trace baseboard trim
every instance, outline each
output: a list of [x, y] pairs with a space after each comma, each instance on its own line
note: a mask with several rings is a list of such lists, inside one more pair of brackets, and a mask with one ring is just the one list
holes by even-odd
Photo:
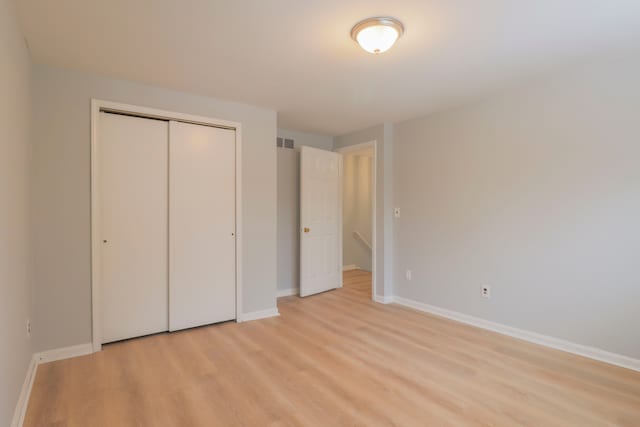
[[357, 265], [353, 264], [349, 265], [344, 265], [343, 267], [343, 271], [348, 271], [360, 269], [359, 268]]
[[34, 354], [37, 359], [38, 364], [51, 362], [79, 356], [87, 355], [93, 353], [93, 348], [92, 343], [86, 343], [67, 347], [50, 350]]
[[242, 314], [242, 320], [243, 322], [263, 319], [273, 317], [280, 316], [279, 312], [277, 308], [273, 308], [269, 309], [257, 311]]
[[73, 346], [34, 353], [31, 359], [14, 413], [11, 427], [21, 427], [24, 421], [30, 397], [37, 371], [38, 366], [43, 363], [46, 363], [78, 356], [81, 356], [93, 353], [93, 348], [91, 343], [87, 343]]
[[393, 303], [395, 299], [394, 298], [393, 296], [386, 296], [374, 295], [374, 298], [373, 298], [375, 302], [383, 304], [388, 304]]
[[636, 371], [640, 371], [640, 360], [626, 356], [613, 353], [597, 348], [574, 343], [569, 341], [533, 332], [512, 327], [473, 316], [445, 309], [409, 299], [395, 296], [393, 299], [395, 303], [418, 310], [495, 332], [551, 348], [582, 356], [602, 362]]
[[296, 288], [282, 289], [277, 291], [277, 298], [291, 296], [300, 294], [299, 293], [299, 287], [294, 287]]
[[36, 374], [38, 363], [35, 354], [32, 357], [27, 370], [25, 378], [14, 413], [13, 419], [11, 423], [11, 427], [22, 427], [25, 418], [29, 400]]

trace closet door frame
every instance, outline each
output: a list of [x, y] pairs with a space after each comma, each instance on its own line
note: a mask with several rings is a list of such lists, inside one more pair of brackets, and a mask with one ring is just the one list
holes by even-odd
[[99, 112], [108, 112], [125, 114], [147, 118], [162, 119], [216, 127], [235, 130], [235, 177], [236, 181], [235, 192], [236, 248], [236, 322], [242, 322], [243, 318], [242, 303], [243, 299], [242, 260], [242, 173], [242, 135], [240, 123], [213, 118], [168, 111], [102, 100], [96, 99], [91, 99], [91, 246], [91, 280], [92, 326], [92, 342], [93, 352], [102, 351], [100, 315], [100, 304], [101, 252], [100, 237], [101, 223], [99, 205], [100, 198], [99, 141], [98, 129], [100, 116]]

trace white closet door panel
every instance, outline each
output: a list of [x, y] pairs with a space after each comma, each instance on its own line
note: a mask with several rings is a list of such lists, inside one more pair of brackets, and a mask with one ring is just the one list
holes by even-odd
[[100, 113], [99, 126], [99, 151], [101, 238], [101, 309], [102, 343], [160, 332], [168, 330], [168, 250], [167, 246], [168, 230], [167, 208], [168, 204], [168, 122], [106, 113]]
[[170, 184], [169, 197], [169, 257], [170, 331], [230, 320], [236, 318], [235, 187], [235, 131], [178, 122], [170, 122], [169, 163]]

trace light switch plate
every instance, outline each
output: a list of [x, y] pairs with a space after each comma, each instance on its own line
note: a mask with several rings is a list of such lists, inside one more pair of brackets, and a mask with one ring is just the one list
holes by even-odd
[[397, 207], [395, 208], [394, 209], [394, 217], [396, 218], [400, 218], [400, 209], [401, 208]]

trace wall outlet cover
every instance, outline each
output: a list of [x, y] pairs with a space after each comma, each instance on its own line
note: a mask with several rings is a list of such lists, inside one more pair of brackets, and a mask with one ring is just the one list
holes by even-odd
[[481, 296], [488, 299], [491, 297], [491, 287], [489, 286], [483, 285], [481, 288]]

